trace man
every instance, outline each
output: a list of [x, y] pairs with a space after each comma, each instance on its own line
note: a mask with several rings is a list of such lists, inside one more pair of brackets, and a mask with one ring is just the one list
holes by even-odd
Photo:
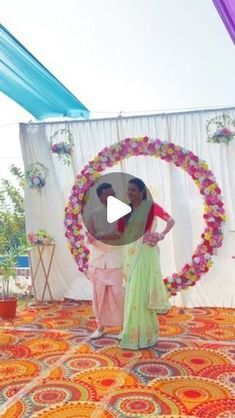
[[[107, 183], [102, 183], [96, 190], [97, 194], [102, 205], [92, 211], [87, 223], [88, 233], [88, 241], [92, 246], [88, 276], [93, 285], [93, 308], [98, 327], [89, 338], [94, 339], [101, 337], [104, 333], [104, 327], [114, 327], [118, 326], [122, 327], [123, 322], [124, 302], [123, 273], [123, 260], [121, 247], [109, 245], [98, 240], [113, 240], [117, 239], [118, 234], [116, 233], [117, 227], [116, 223], [107, 224], [107, 200], [109, 196], [116, 196], [111, 184]], [[121, 339], [121, 333], [117, 336]]]

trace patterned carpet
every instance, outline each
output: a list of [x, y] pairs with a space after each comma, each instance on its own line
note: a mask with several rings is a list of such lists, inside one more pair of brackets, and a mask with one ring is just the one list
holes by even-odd
[[153, 348], [139, 351], [130, 351], [119, 348], [116, 336], [120, 329], [113, 329], [102, 338], [91, 343], [85, 339], [96, 326], [89, 302], [76, 302], [66, 301], [62, 303], [38, 305], [19, 311], [15, 321], [0, 321], [0, 416], [7, 418], [29, 417], [34, 418], [114, 418], [136, 417], [140, 418], [171, 417], [234, 418], [235, 412], [235, 309], [199, 308], [190, 309], [172, 308], [168, 314], [160, 316], [160, 339]]

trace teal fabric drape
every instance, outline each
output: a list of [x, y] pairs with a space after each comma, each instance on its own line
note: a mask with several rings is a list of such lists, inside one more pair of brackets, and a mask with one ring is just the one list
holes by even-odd
[[63, 117], [82, 118], [89, 118], [89, 110], [62, 84], [14, 37], [8, 32], [4, 26], [0, 25], [0, 90], [24, 108], [36, 118], [41, 119], [48, 117], [55, 117], [59, 116]]

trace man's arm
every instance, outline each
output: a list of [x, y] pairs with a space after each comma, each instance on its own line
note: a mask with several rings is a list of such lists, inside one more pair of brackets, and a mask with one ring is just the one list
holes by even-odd
[[88, 232], [86, 233], [88, 241], [90, 244], [94, 244], [95, 238], [94, 238], [96, 230], [94, 222], [92, 215], [91, 213], [88, 219], [86, 224]]
[[87, 228], [89, 233], [93, 235], [95, 235], [96, 231], [95, 224], [93, 219], [92, 214], [90, 214], [88, 219], [86, 223]]

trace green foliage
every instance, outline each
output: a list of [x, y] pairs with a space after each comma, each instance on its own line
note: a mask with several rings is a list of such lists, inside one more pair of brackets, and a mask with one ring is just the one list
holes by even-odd
[[10, 172], [13, 176], [15, 181], [14, 183], [7, 179], [2, 179], [0, 185], [0, 254], [4, 254], [8, 250], [13, 247], [17, 247], [22, 240], [26, 243], [25, 219], [24, 198], [23, 188], [24, 186], [24, 175], [22, 170], [13, 165], [10, 168]]
[[10, 172], [13, 176], [15, 181], [14, 183], [7, 179], [2, 179], [0, 185], [0, 267], [0, 287], [2, 295], [2, 298], [7, 299], [11, 296], [11, 288], [10, 290], [11, 279], [15, 277], [16, 269], [16, 264], [17, 258], [20, 254], [24, 254], [29, 248], [25, 229], [25, 221], [24, 198], [23, 190], [24, 184], [24, 174], [20, 169], [13, 165], [10, 168]]

